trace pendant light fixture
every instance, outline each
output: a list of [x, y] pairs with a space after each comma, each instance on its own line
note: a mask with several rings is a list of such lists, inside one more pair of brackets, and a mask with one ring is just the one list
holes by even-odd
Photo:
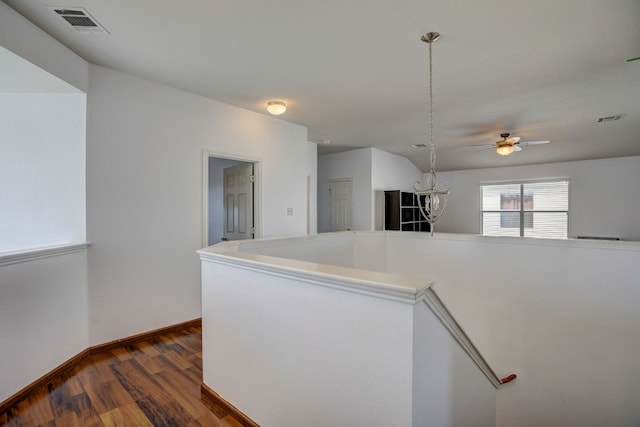
[[435, 222], [441, 217], [444, 212], [450, 191], [451, 183], [446, 183], [442, 189], [438, 189], [435, 168], [436, 157], [433, 139], [433, 85], [432, 62], [432, 44], [440, 38], [440, 34], [436, 32], [428, 32], [421, 37], [421, 40], [429, 45], [429, 140], [430, 162], [430, 170], [428, 174], [425, 174], [423, 182], [417, 181], [414, 184], [414, 188], [421, 214], [430, 225], [431, 237], [434, 234]]

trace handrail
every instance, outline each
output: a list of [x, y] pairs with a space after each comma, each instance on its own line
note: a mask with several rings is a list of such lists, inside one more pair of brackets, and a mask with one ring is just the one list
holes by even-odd
[[505, 384], [510, 382], [516, 379], [517, 377], [517, 375], [513, 373], [509, 375], [508, 376], [501, 379], [501, 384]]
[[427, 305], [439, 319], [478, 367], [492, 384], [496, 388], [503, 384], [513, 381], [517, 376], [513, 374], [501, 379], [497, 376], [495, 372], [484, 358], [457, 321], [446, 307], [433, 288], [432, 286], [426, 291], [424, 300]]

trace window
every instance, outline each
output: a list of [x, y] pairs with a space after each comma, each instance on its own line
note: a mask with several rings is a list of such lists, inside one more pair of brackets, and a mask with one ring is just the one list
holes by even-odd
[[568, 235], [568, 193], [569, 181], [557, 181], [518, 183], [482, 186], [482, 234], [492, 236], [512, 236], [546, 238], [559, 238], [566, 239]]

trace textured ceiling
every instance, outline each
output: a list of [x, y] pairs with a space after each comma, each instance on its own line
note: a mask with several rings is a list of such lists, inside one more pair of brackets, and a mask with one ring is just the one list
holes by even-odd
[[[425, 143], [428, 131], [427, 76], [427, 45], [419, 40], [426, 31], [439, 31], [443, 37], [434, 44], [434, 132], [439, 170], [450, 170], [623, 156], [640, 154], [640, 61], [625, 62], [640, 55], [640, 1], [634, 0], [441, 1], [429, 0], [329, 0], [321, 1], [141, 0], [75, 0], [71, 3], [55, 0], [4, 0], [9, 5], [88, 61], [264, 114], [267, 100], [282, 99], [290, 106], [281, 119], [309, 127], [309, 139], [330, 140], [331, 144], [320, 146], [320, 153], [372, 146], [407, 157], [424, 170], [428, 168], [428, 151], [411, 148], [412, 144]], [[83, 7], [111, 33], [106, 35], [78, 33], [52, 11], [50, 6]], [[469, 144], [492, 143], [503, 130], [526, 139], [551, 140], [550, 144], [528, 147], [504, 159], [491, 150], [480, 151]], [[626, 113], [623, 120], [597, 124], [599, 117]]]

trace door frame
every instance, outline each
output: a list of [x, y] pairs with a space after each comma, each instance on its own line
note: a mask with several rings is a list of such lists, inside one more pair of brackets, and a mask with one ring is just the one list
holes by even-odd
[[209, 158], [213, 157], [223, 159], [235, 160], [249, 163], [253, 163], [255, 180], [253, 189], [254, 197], [253, 205], [254, 213], [254, 227], [255, 229], [254, 238], [260, 238], [262, 235], [262, 158], [243, 156], [204, 149], [203, 156], [202, 207], [202, 247], [208, 247], [209, 193]]

